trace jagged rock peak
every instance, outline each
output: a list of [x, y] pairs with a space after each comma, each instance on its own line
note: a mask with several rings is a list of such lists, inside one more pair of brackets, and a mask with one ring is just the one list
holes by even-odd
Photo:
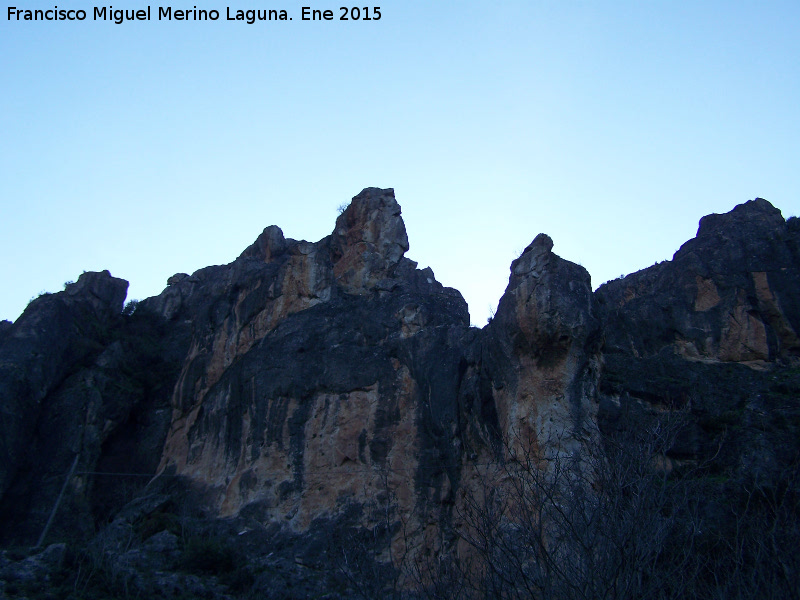
[[797, 251], [793, 244], [786, 244], [790, 231], [779, 210], [761, 197], [736, 206], [728, 213], [707, 215], [700, 220], [696, 237], [683, 244], [673, 257], [674, 261], [688, 260], [701, 275], [708, 278], [711, 273], [721, 273], [742, 267], [748, 271], [769, 271], [775, 268], [794, 267]]
[[553, 239], [541, 232], [512, 263], [508, 286], [498, 306], [496, 320], [515, 332], [516, 345], [523, 341], [525, 347], [541, 347], [557, 345], [567, 347], [576, 340], [582, 342], [597, 326], [593, 316], [591, 281], [589, 273], [581, 266], [566, 260], [552, 252]]
[[534, 273], [534, 277], [539, 277], [535, 272], [537, 267], [543, 266], [543, 263], [552, 252], [553, 242], [549, 236], [541, 232], [525, 249], [521, 255], [512, 262], [511, 269], [512, 274], [518, 276], [530, 273]]
[[120, 312], [127, 294], [128, 282], [122, 279], [113, 277], [107, 269], [101, 272], [85, 272], [79, 276], [78, 281], [67, 285], [65, 289], [67, 296], [89, 302], [97, 309], [101, 309], [107, 307], [114, 312]]
[[393, 189], [366, 188], [353, 198], [350, 204], [338, 217], [333, 235], [337, 246], [342, 249], [353, 246], [376, 251], [393, 263], [397, 263], [409, 248], [409, 244], [400, 206], [396, 201]]
[[[391, 279], [397, 266], [409, 248], [407, 233], [401, 215], [401, 209], [395, 198], [394, 189], [366, 188], [358, 194], [338, 217], [332, 235], [313, 245], [315, 249], [330, 248], [330, 261], [335, 279], [347, 292], [362, 293], [373, 288], [382, 280]], [[255, 242], [242, 253], [239, 258], [254, 258], [268, 263], [292, 250], [299, 242], [285, 238], [281, 229], [273, 224], [264, 229]], [[307, 254], [312, 251], [312, 246], [308, 246], [303, 253]]]
[[[708, 215], [700, 220], [697, 236], [683, 244], [671, 260], [600, 286], [597, 296], [605, 314], [606, 353], [632, 351], [639, 357], [655, 356], [666, 348], [692, 360], [752, 363], [756, 366], [777, 360], [794, 360], [800, 348], [800, 319], [797, 307], [800, 255], [800, 233], [794, 224], [795, 218], [785, 222], [779, 210], [761, 197], [736, 206], [729, 213]], [[670, 310], [662, 315], [659, 308], [668, 306]]]
[[401, 216], [401, 209], [395, 198], [393, 189], [366, 188], [352, 199], [350, 204], [337, 219], [331, 242], [331, 247], [334, 275], [339, 283], [347, 290], [353, 292], [374, 288], [380, 280], [390, 278], [409, 247], [405, 226]]
[[751, 229], [754, 225], [762, 229], [773, 229], [781, 226], [784, 222], [781, 212], [768, 201], [760, 197], [738, 205], [728, 212], [723, 214], [711, 214], [700, 218], [697, 237], [704, 237], [718, 233], [722, 230], [739, 229]]
[[287, 241], [284, 236], [283, 231], [277, 225], [271, 225], [266, 227], [253, 244], [242, 253], [239, 258], [254, 258], [268, 262], [285, 252], [287, 247]]

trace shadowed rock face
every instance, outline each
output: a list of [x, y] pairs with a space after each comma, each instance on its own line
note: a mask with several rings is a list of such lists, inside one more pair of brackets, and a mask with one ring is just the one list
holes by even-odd
[[512, 262], [509, 283], [499, 304], [495, 317], [484, 332], [485, 353], [490, 357], [486, 370], [493, 374], [493, 397], [503, 438], [515, 440], [530, 447], [517, 450], [544, 450], [538, 445], [547, 444], [547, 453], [569, 453], [577, 451], [587, 423], [594, 420], [595, 407], [593, 390], [596, 383], [599, 322], [596, 317], [589, 273], [584, 268], [559, 257], [552, 252], [553, 242], [546, 234], [539, 234], [518, 259]]
[[795, 374], [800, 356], [797, 333], [800, 329], [800, 224], [796, 217], [785, 222], [778, 210], [761, 198], [741, 204], [728, 213], [703, 217], [696, 236], [677, 251], [672, 259], [601, 286], [595, 294], [605, 340], [599, 398], [599, 421], [606, 430], [633, 430], [649, 413], [677, 410], [688, 423], [669, 454], [677, 463], [715, 456], [718, 464], [773, 482], [797, 450], [797, 382]]
[[[5, 542], [34, 543], [42, 532], [73, 462], [78, 459], [51, 532], [54, 537], [64, 539], [79, 538], [95, 534], [95, 521], [106, 519], [110, 510], [131, 499], [126, 491], [141, 488], [147, 480], [139, 475], [152, 474], [157, 466], [170, 416], [168, 404], [176, 372], [177, 357], [186, 351], [178, 333], [145, 313], [124, 318], [122, 310], [128, 283], [105, 272], [84, 274], [62, 292], [38, 297], [9, 329], [0, 346], [0, 405], [2, 409], [2, 459], [0, 463], [3, 484], [0, 500], [1, 539]], [[115, 471], [133, 475], [112, 482], [86, 474], [98, 471]]]
[[246, 511], [264, 521], [279, 519], [303, 530], [318, 516], [342, 512], [349, 504], [368, 502], [391, 484], [409, 512], [420, 499], [446, 494], [445, 473], [418, 468], [429, 458], [447, 454], [457, 426], [457, 401], [463, 340], [476, 334], [470, 330], [467, 306], [460, 294], [437, 283], [430, 269], [420, 270], [403, 255], [409, 244], [393, 190], [368, 189], [359, 194], [337, 220], [333, 234], [314, 244], [284, 238], [278, 227], [270, 227], [233, 264], [179, 279], [158, 298], [144, 302], [175, 322], [192, 321], [191, 345], [174, 392], [172, 424], [163, 451], [161, 469], [186, 476], [205, 487], [211, 502], [224, 516]]
[[29, 450], [29, 443], [40, 416], [48, 410], [48, 399], [65, 377], [99, 352], [108, 341], [107, 334], [120, 314], [128, 285], [126, 281], [114, 278], [105, 270], [101, 273], [84, 273], [77, 282], [67, 285], [65, 291], [57, 294], [45, 294], [32, 301], [16, 322], [4, 329], [0, 347], [0, 408], [0, 498], [8, 489]]
[[[535, 448], [540, 439], [559, 437], [563, 452], [573, 451], [584, 421], [595, 413], [588, 390], [596, 377], [595, 363], [597, 328], [588, 272], [552, 254], [552, 240], [540, 235], [513, 265], [508, 288], [492, 325], [482, 332], [470, 327], [466, 304], [457, 291], [440, 286], [429, 269], [421, 270], [403, 256], [409, 243], [392, 190], [367, 189], [338, 217], [333, 234], [314, 244], [286, 239], [272, 226], [235, 262], [206, 277], [205, 273], [179, 279], [158, 299], [147, 301], [172, 320], [193, 322], [192, 342], [174, 394], [172, 425], [164, 447], [161, 469], [184, 475], [207, 487], [208, 496], [222, 515], [256, 514], [264, 521], [279, 519], [302, 531], [319, 515], [342, 513], [350, 503], [365, 504], [390, 487], [398, 498], [400, 511], [416, 521], [432, 514], [440, 522], [449, 522], [467, 455], [493, 455], [502, 436], [521, 434]], [[196, 318], [213, 314], [214, 320]]]
[[800, 329], [800, 275], [799, 228], [796, 218], [784, 223], [780, 211], [761, 198], [740, 205], [725, 215], [710, 215], [702, 219], [696, 237], [683, 245], [671, 260], [601, 286], [597, 294], [605, 319], [606, 352], [629, 352], [639, 357], [652, 356], [669, 347], [688, 359], [732, 362], [771, 361], [800, 356], [800, 341], [797, 334]]
[[[63, 292], [36, 300], [16, 323], [0, 327], [2, 459], [0, 463], [0, 519], [17, 524], [3, 531], [4, 540], [27, 541], [38, 536], [75, 454], [81, 462], [66, 496], [72, 519], [58, 519], [63, 534], [88, 536], [146, 483], [92, 474], [99, 472], [180, 475], [201, 493], [209, 515], [244, 518], [299, 534], [320, 528], [321, 519], [343, 520], [375, 528], [390, 502], [417, 539], [433, 547], [446, 543], [434, 533], [457, 527], [460, 502], [471, 493], [473, 467], [516, 450], [542, 456], [574, 456], [594, 434], [595, 424], [624, 436], [648, 415], [688, 407], [691, 422], [673, 447], [670, 460], [698, 460], [719, 447], [718, 418], [751, 419], [738, 441], [759, 447], [761, 466], [778, 465], [785, 428], [774, 439], [756, 435], [755, 415], [775, 413], [774, 369], [798, 362], [800, 227], [761, 198], [701, 221], [697, 237], [683, 245], [671, 260], [592, 290], [587, 270], [553, 254], [553, 240], [540, 233], [514, 263], [494, 320], [482, 330], [469, 327], [468, 307], [459, 293], [438, 283], [433, 273], [403, 256], [410, 246], [394, 191], [369, 188], [357, 195], [336, 221], [332, 234], [315, 243], [286, 238], [277, 226], [269, 226], [233, 263], [172, 276], [161, 295], [141, 301], [132, 316], [120, 314], [127, 284], [106, 274], [87, 274]], [[742, 465], [742, 451], [732, 447], [722, 459]], [[397, 534], [386, 538], [396, 548], [407, 541]]]

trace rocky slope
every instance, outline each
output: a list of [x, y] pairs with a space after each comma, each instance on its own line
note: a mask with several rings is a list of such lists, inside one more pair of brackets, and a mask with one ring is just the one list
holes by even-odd
[[[562, 459], [579, 462], [603, 439], [631, 440], [656, 424], [680, 423], [658, 456], [669, 471], [702, 467], [702, 474], [786, 488], [787, 472], [798, 464], [800, 421], [800, 225], [760, 198], [701, 220], [698, 233], [668, 261], [602, 286], [593, 294], [588, 272], [553, 253], [553, 240], [540, 233], [515, 261], [495, 318], [481, 330], [469, 327], [468, 307], [459, 293], [436, 282], [433, 272], [404, 257], [410, 245], [393, 190], [367, 188], [340, 214], [332, 234], [315, 243], [288, 239], [272, 225], [234, 262], [171, 277], [163, 293], [122, 312], [127, 283], [105, 273], [87, 273], [64, 291], [36, 299], [16, 322], [0, 329], [0, 519], [3, 544], [29, 544], [79, 539], [101, 552], [70, 559], [73, 566], [100, 554], [105, 568], [142, 592], [165, 589], [224, 596], [239, 589], [213, 565], [179, 577], [199, 539], [225, 540], [217, 566], [233, 555], [248, 565], [245, 587], [253, 593], [286, 585], [301, 587], [266, 597], [305, 597], [333, 589], [381, 594], [401, 563], [418, 565], [468, 555], [469, 508], [486, 486], [486, 467], [531, 456], [545, 473]], [[0, 561], [0, 579], [24, 581], [22, 564], [6, 553]], [[430, 572], [416, 581], [432, 585]], [[221, 551], [206, 545], [199, 555]]]

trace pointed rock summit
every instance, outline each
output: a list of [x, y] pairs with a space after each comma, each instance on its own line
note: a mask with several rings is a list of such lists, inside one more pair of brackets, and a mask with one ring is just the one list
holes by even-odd
[[346, 291], [354, 293], [365, 293], [393, 277], [395, 269], [409, 248], [409, 244], [399, 204], [395, 201], [394, 189], [367, 188], [353, 198], [351, 203], [338, 218], [331, 242], [334, 275], [337, 281]]

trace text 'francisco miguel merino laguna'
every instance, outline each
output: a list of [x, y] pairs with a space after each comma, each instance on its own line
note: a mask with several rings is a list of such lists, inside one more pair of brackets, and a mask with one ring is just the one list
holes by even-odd
[[[126, 21], [150, 21], [153, 14], [158, 20], [181, 21], [216, 21], [220, 19], [220, 11], [199, 9], [195, 6], [191, 9], [174, 9], [170, 6], [164, 7], [160, 6], [151, 11], [151, 6], [140, 9], [117, 9], [109, 7], [93, 7], [91, 12], [93, 20], [112, 21], [118, 25]], [[89, 13], [82, 9], [60, 9], [55, 5], [53, 9], [21, 9], [8, 6], [7, 21], [85, 21]], [[239, 21], [252, 24], [258, 21], [282, 21], [293, 20], [284, 9], [235, 10], [226, 7], [225, 16], [227, 21]], [[381, 16], [380, 7], [339, 7], [341, 13], [338, 20], [351, 20], [374, 21], [380, 20]], [[328, 20], [334, 20], [334, 12], [330, 10], [317, 10], [310, 7], [301, 7], [301, 20], [305, 21]]]

